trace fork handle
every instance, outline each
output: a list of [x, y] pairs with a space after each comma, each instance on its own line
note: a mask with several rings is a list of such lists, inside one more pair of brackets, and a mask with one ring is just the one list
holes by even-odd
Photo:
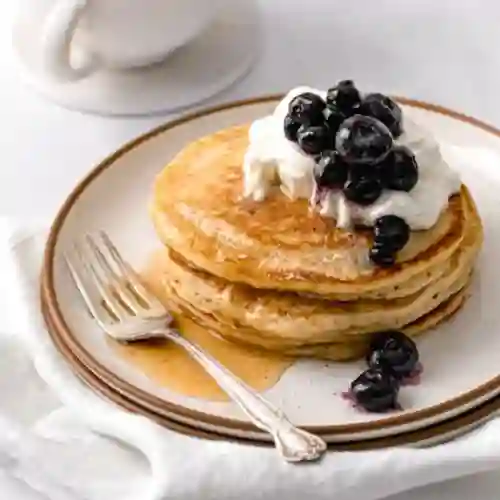
[[168, 339], [183, 347], [206, 371], [234, 402], [238, 404], [255, 426], [267, 432], [272, 436], [276, 447], [284, 459], [290, 462], [310, 461], [318, 459], [326, 451], [326, 444], [321, 438], [294, 426], [288, 419], [282, 410], [276, 407], [242, 381], [196, 344], [188, 340], [177, 331], [172, 328], [161, 332]]

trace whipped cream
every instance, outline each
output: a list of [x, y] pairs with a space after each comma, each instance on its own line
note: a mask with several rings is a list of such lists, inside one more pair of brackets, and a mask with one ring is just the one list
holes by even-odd
[[[459, 191], [461, 184], [460, 177], [447, 163], [444, 159], [438, 143], [429, 131], [409, 118], [409, 109], [403, 109], [403, 134], [395, 140], [395, 144], [408, 147], [414, 153], [419, 169], [419, 179], [415, 187], [409, 192], [384, 190], [381, 196], [370, 206], [361, 206], [346, 200], [341, 190], [329, 190], [321, 199], [317, 208], [322, 215], [335, 218], [339, 227], [349, 228], [352, 223], [372, 226], [379, 217], [386, 215], [395, 215], [404, 219], [412, 230], [422, 230], [432, 227], [448, 204], [449, 197]], [[264, 199], [274, 184], [279, 184], [283, 193], [291, 199], [310, 198], [314, 195], [315, 185], [313, 173], [315, 162], [313, 158], [303, 153], [297, 145], [286, 138], [284, 134], [283, 122], [288, 110], [288, 104], [296, 96], [305, 92], [312, 92], [326, 99], [326, 92], [308, 87], [297, 87], [289, 92], [276, 108], [274, 113], [253, 122], [249, 132], [249, 146], [244, 157], [244, 196], [260, 201]]]

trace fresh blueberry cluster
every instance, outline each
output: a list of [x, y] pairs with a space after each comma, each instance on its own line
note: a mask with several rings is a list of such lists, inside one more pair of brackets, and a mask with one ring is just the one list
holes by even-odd
[[[402, 134], [402, 112], [397, 103], [383, 94], [375, 93], [362, 96], [352, 80], [343, 80], [327, 92], [326, 101], [316, 94], [308, 92], [296, 96], [289, 104], [288, 113], [284, 121], [284, 132], [287, 139], [297, 144], [304, 153], [312, 156], [316, 159], [315, 178], [319, 190], [341, 189], [347, 200], [360, 205], [367, 206], [375, 202], [385, 189], [409, 192], [418, 182], [418, 167], [414, 156], [408, 148], [393, 144], [395, 139]], [[386, 216], [376, 221], [374, 243], [370, 253], [371, 260], [377, 265], [385, 267], [394, 265], [396, 253], [404, 247], [409, 238], [409, 228], [403, 219], [395, 216]]]
[[409, 337], [398, 331], [387, 331], [377, 333], [373, 337], [367, 359], [368, 369], [352, 382], [347, 396], [358, 406], [369, 412], [385, 412], [399, 408], [398, 396], [401, 385], [415, 379], [421, 371], [421, 366], [419, 362], [419, 355], [416, 345]]

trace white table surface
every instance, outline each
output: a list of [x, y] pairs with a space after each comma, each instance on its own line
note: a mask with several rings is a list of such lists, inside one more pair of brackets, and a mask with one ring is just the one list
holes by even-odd
[[[500, 3], [496, 0], [355, 0], [341, 2], [337, 0], [260, 0], [265, 20], [266, 35], [265, 50], [253, 72], [242, 82], [210, 102], [216, 102], [283, 90], [302, 83], [325, 88], [341, 78], [353, 78], [363, 87], [440, 103], [500, 126], [500, 34], [498, 28], [500, 17]], [[106, 119], [67, 111], [43, 100], [21, 84], [13, 68], [9, 32], [14, 4], [22, 4], [23, 0], [0, 3], [0, 108], [1, 118], [0, 213], [22, 217], [52, 217], [70, 189], [98, 161], [124, 142], [166, 120], [162, 117], [135, 119]], [[394, 497], [390, 500], [492, 500], [498, 498], [500, 491], [500, 473], [491, 473], [429, 487]]]

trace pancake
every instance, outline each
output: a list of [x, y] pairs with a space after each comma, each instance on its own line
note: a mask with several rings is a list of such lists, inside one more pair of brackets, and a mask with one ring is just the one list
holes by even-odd
[[[355, 341], [312, 344], [293, 346], [280, 346], [274, 349], [260, 347], [267, 351], [274, 351], [280, 355], [301, 358], [312, 358], [336, 361], [351, 361], [364, 357], [369, 349], [370, 335]], [[468, 283], [466, 286], [426, 315], [400, 329], [407, 335], [413, 338], [417, 337], [431, 330], [443, 322], [450, 319], [464, 304], [468, 295]], [[193, 314], [192, 310], [188, 310], [178, 307], [175, 311], [180, 314], [188, 314], [197, 324], [213, 334], [229, 340], [234, 343], [249, 347], [256, 348], [255, 344], [247, 342], [248, 338], [253, 338], [251, 334], [245, 338], [241, 337], [233, 338], [234, 328], [221, 323], [209, 315]]]
[[156, 179], [150, 211], [157, 233], [162, 241], [192, 267], [229, 282], [245, 284], [258, 289], [304, 293], [342, 301], [382, 298], [386, 300], [408, 297], [441, 278], [446, 271], [448, 261], [462, 245], [467, 224], [475, 227], [473, 244], [479, 248], [482, 237], [481, 223], [468, 189], [464, 185], [459, 194], [453, 197], [435, 225], [427, 231], [412, 232], [408, 243], [398, 256], [398, 264], [388, 269], [376, 268], [369, 262], [368, 253], [372, 241], [371, 230], [348, 231], [336, 227], [334, 220], [309, 212], [307, 200], [290, 200], [277, 189], [262, 203], [242, 200], [242, 161], [247, 146], [248, 125], [223, 130], [189, 144]]
[[348, 360], [364, 356], [373, 332], [394, 329], [416, 336], [452, 316], [465, 301], [477, 256], [483, 242], [483, 228], [476, 206], [466, 186], [451, 198], [433, 227], [424, 231], [412, 231], [408, 242], [398, 255], [396, 264], [389, 268], [376, 267], [370, 262], [369, 253], [373, 240], [372, 229], [358, 227], [353, 230], [337, 229], [335, 220], [310, 211], [307, 200], [290, 200], [277, 186], [263, 202], [254, 202], [242, 198], [242, 162], [248, 143], [248, 125], [243, 125], [223, 130], [189, 144], [156, 178], [150, 211], [155, 228], [165, 246], [158, 272], [172, 311], [188, 315], [210, 333], [230, 341], [290, 356], [313, 357], [335, 360]]

